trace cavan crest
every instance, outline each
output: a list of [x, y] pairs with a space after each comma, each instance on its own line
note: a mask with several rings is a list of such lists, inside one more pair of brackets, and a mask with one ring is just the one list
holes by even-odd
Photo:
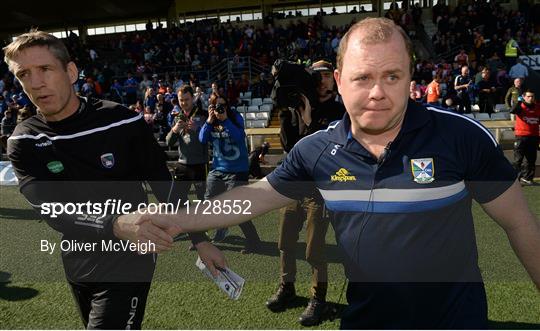
[[433, 182], [435, 180], [434, 175], [434, 165], [433, 158], [425, 158], [421, 159], [411, 159], [411, 168], [413, 176], [414, 181], [420, 184], [424, 184]]

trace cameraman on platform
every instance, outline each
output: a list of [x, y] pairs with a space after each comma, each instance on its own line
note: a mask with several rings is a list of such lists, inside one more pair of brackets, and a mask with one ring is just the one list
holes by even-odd
[[[325, 238], [328, 227], [328, 218], [323, 216], [323, 202], [318, 192], [314, 192], [313, 196], [296, 202], [282, 209], [279, 226], [279, 236], [278, 247], [280, 251], [280, 284], [278, 290], [266, 303], [267, 307], [274, 312], [283, 311], [295, 301], [296, 297], [295, 288], [296, 264], [295, 249], [304, 220], [307, 220], [306, 235], [306, 259], [312, 268], [312, 277], [311, 298], [307, 307], [299, 319], [301, 325], [306, 326], [318, 325], [327, 318], [331, 310], [326, 303], [327, 285], [327, 263], [324, 253]], [[280, 137], [283, 148], [287, 153], [302, 138], [319, 130], [326, 129], [331, 122], [341, 119], [346, 111], [343, 104], [337, 101], [337, 93], [333, 76], [334, 66], [325, 60], [315, 61], [310, 70], [320, 73], [320, 81], [317, 85], [317, 92], [318, 102], [311, 106], [307, 97], [302, 95], [302, 105], [295, 109], [288, 108], [281, 111], [279, 116], [281, 129]]]

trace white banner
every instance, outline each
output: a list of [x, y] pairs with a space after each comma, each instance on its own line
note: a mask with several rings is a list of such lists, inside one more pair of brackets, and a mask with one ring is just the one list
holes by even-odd
[[529, 55], [527, 56], [520, 56], [520, 58], [523, 62], [523, 64], [529, 67], [534, 70], [540, 70], [540, 55]]
[[0, 161], [0, 185], [18, 185], [18, 181], [15, 175], [11, 162], [7, 161]]

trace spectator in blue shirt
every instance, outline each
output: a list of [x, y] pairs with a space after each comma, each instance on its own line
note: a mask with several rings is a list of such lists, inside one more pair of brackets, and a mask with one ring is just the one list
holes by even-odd
[[518, 58], [516, 62], [518, 62], [510, 68], [509, 75], [512, 80], [519, 78], [523, 80], [524, 79], [528, 76], [528, 69], [524, 64], [523, 66], [522, 60]]
[[110, 97], [111, 101], [118, 102], [116, 103], [124, 104], [123, 90], [123, 86], [119, 83], [118, 79], [114, 79], [114, 81], [110, 88]]
[[137, 97], [137, 90], [138, 84], [137, 80], [133, 77], [131, 73], [128, 73], [128, 77], [126, 81], [124, 83], [124, 88], [126, 95], [126, 101], [128, 105], [130, 105], [135, 104]]
[[154, 89], [150, 87], [151, 88], [147, 88], [144, 99], [144, 106], [147, 107], [148, 105], [153, 112], [155, 109], [155, 108], [157, 101], [157, 97], [156, 97]]
[[[249, 177], [249, 166], [246, 142], [246, 137], [243, 125], [243, 119], [239, 113], [229, 108], [226, 97], [213, 93], [209, 100], [209, 115], [199, 134], [199, 139], [202, 144], [212, 143], [213, 156], [212, 169], [209, 173], [207, 179], [207, 189], [205, 195], [205, 200], [238, 186], [247, 185]], [[252, 221], [248, 221], [239, 225], [246, 238], [246, 244], [242, 252], [246, 254], [257, 251], [260, 245], [260, 239]], [[214, 240], [215, 242], [224, 241], [228, 230], [225, 228], [217, 230]]]

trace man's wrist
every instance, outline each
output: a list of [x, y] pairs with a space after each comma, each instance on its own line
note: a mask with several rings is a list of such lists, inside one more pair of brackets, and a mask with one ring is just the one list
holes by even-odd
[[120, 238], [121, 228], [120, 230], [120, 225], [118, 222], [119, 218], [123, 215], [119, 215], [117, 216], [116, 216], [111, 220], [112, 224], [112, 233], [116, 238]]
[[194, 244], [195, 248], [198, 249], [202, 246], [204, 246], [206, 244], [210, 244], [210, 241], [206, 240], [202, 240], [204, 241], [200, 241]]

